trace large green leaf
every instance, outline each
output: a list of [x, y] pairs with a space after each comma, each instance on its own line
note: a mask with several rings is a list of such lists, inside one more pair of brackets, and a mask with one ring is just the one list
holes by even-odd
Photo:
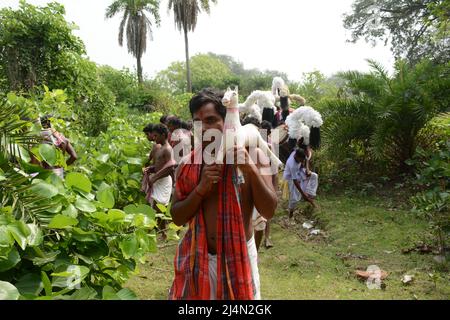
[[61, 214], [55, 215], [48, 226], [49, 228], [58, 229], [70, 228], [78, 224], [78, 220], [74, 218], [70, 217]]
[[105, 163], [109, 160], [110, 156], [109, 154], [101, 154], [95, 158], [97, 159], [97, 160], [103, 163]]
[[78, 198], [75, 203], [75, 207], [79, 210], [85, 212], [91, 213], [96, 211], [96, 206], [88, 200], [87, 200], [83, 198]]
[[55, 261], [60, 251], [57, 251], [53, 252], [47, 252], [49, 253], [40, 252], [40, 254], [39, 255], [32, 258], [30, 259], [32, 260], [34, 265], [39, 266], [41, 266], [47, 264], [47, 263]]
[[11, 234], [14, 238], [19, 246], [23, 249], [24, 251], [27, 245], [27, 239], [31, 234], [31, 232], [29, 228], [24, 222], [20, 220], [8, 225], [8, 228]]
[[138, 300], [138, 299], [135, 293], [129, 289], [125, 288], [118, 291], [116, 295], [122, 300]]
[[36, 183], [34, 183], [31, 189], [33, 192], [42, 197], [49, 198], [51, 198], [57, 195], [59, 191], [56, 187], [44, 181], [39, 181]]
[[91, 182], [84, 174], [76, 172], [72, 172], [66, 175], [66, 183], [68, 187], [75, 187], [78, 189], [87, 193], [91, 192], [92, 188], [92, 186]]
[[69, 204], [66, 209], [62, 211], [62, 214], [69, 217], [76, 218], [78, 217], [78, 212], [73, 204]]
[[39, 246], [43, 241], [43, 234], [41, 228], [35, 224], [27, 224], [28, 227], [30, 231], [30, 235], [27, 237], [27, 241], [28, 245], [32, 247]]
[[135, 165], [142, 166], [142, 160], [139, 158], [131, 158], [131, 157], [127, 159], [127, 162], [130, 164]]
[[133, 235], [129, 236], [120, 242], [119, 247], [120, 247], [125, 258], [128, 259], [135, 256], [136, 253], [138, 249], [138, 242], [135, 236]]
[[3, 225], [0, 225], [0, 250], [3, 248], [8, 248], [13, 245], [14, 241], [14, 239], [11, 234], [7, 226]]
[[73, 228], [73, 238], [81, 242], [97, 242], [99, 239], [98, 235], [93, 231], [85, 231], [79, 228]]
[[20, 296], [20, 294], [16, 287], [11, 284], [11, 283], [3, 281], [0, 281], [0, 300], [18, 300]]
[[41, 278], [38, 274], [33, 273], [29, 273], [20, 278], [16, 284], [16, 286], [19, 291], [22, 295], [25, 295], [38, 296], [43, 289], [43, 284]]
[[110, 188], [106, 188], [97, 192], [97, 200], [101, 203], [104, 208], [112, 209], [114, 206], [115, 202], [114, 195], [111, 189]]
[[79, 290], [77, 290], [71, 295], [71, 299], [74, 300], [92, 300], [96, 298], [97, 296], [97, 292], [92, 288], [88, 287], [84, 287]]
[[3, 272], [9, 270], [15, 266], [19, 263], [21, 259], [19, 254], [16, 248], [15, 247], [10, 250], [10, 252], [6, 255], [8, 256], [1, 256], [0, 254], [0, 272]]
[[45, 271], [41, 271], [41, 277], [45, 292], [46, 296], [51, 296], [52, 294], [52, 285], [48, 276]]
[[113, 222], [123, 222], [125, 218], [126, 214], [121, 210], [116, 209], [112, 209], [108, 211], [108, 221]]
[[56, 272], [51, 274], [53, 277], [52, 285], [55, 287], [68, 288], [74, 288], [80, 284], [86, 277], [89, 273], [89, 268], [84, 266], [74, 265], [69, 265], [66, 269], [61, 272]]
[[120, 300], [120, 299], [116, 292], [113, 288], [109, 286], [105, 286], [102, 291], [102, 299], [105, 300]]
[[144, 204], [138, 205], [136, 205], [132, 204], [125, 207], [124, 210], [127, 214], [139, 214], [139, 213], [147, 215], [150, 219], [155, 219], [155, 213], [154, 209], [149, 206]]
[[39, 154], [43, 160], [49, 164], [50, 166], [54, 166], [56, 164], [57, 156], [57, 150], [52, 146], [48, 144], [41, 144], [39, 147]]

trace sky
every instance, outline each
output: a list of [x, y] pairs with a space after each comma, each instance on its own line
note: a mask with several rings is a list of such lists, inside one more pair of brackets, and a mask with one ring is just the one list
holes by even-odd
[[[245, 69], [277, 70], [286, 73], [290, 80], [300, 81], [303, 73], [318, 70], [329, 76], [338, 71], [351, 70], [369, 71], [366, 59], [373, 59], [383, 64], [388, 70], [392, 70], [394, 60], [389, 48], [381, 43], [374, 48], [362, 40], [355, 44], [345, 41], [350, 38], [350, 32], [343, 27], [343, 14], [351, 11], [352, 0], [218, 0], [218, 4], [212, 6], [210, 15], [202, 14], [199, 18], [195, 32], [190, 34], [190, 55], [211, 52], [232, 56], [244, 64]], [[136, 60], [128, 53], [126, 47], [118, 46], [118, 32], [121, 15], [105, 20], [105, 10], [112, 0], [58, 0], [66, 7], [66, 19], [80, 28], [73, 32], [84, 41], [90, 59], [99, 64], [106, 64], [119, 69], [125, 67], [135, 70]], [[167, 10], [167, 0], [162, 0], [160, 10], [162, 22], [159, 28], [153, 27], [153, 40], [147, 44], [147, 50], [142, 60], [145, 75], [152, 77], [169, 66], [173, 61], [185, 61], [184, 37], [175, 27], [172, 14]], [[17, 8], [20, 0], [0, 0], [0, 8], [7, 7]], [[50, 0], [28, 0], [29, 4], [44, 5]]]

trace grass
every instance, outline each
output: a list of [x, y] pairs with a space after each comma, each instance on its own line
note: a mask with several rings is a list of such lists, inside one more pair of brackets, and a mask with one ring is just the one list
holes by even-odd
[[[262, 247], [259, 257], [262, 299], [287, 299], [291, 300], [316, 299], [356, 299], [360, 300], [381, 299], [450, 299], [450, 278], [447, 266], [438, 265], [434, 262], [432, 254], [421, 255], [415, 252], [403, 255], [402, 250], [414, 247], [422, 241], [430, 244], [431, 236], [429, 232], [428, 224], [408, 211], [383, 207], [384, 201], [374, 197], [328, 196], [319, 200], [320, 208], [313, 212], [308, 212], [305, 205], [300, 206], [300, 212], [297, 213], [295, 226], [289, 225], [286, 219], [285, 204], [281, 205], [272, 224], [272, 237], [275, 247], [267, 250]], [[167, 299], [168, 293], [173, 277], [173, 259], [176, 247], [174, 243], [168, 243], [166, 248], [161, 249], [158, 253], [150, 256], [147, 264], [141, 266], [138, 274], [127, 283], [127, 287], [135, 291], [141, 299]], [[383, 289], [371, 290], [355, 276], [355, 270], [366, 270], [369, 265], [376, 265], [390, 274], [383, 282]], [[321, 229], [321, 235], [311, 237], [306, 229], [301, 228], [304, 221], [314, 220], [317, 228]], [[407, 286], [400, 282], [404, 274], [414, 275], [414, 281]]]

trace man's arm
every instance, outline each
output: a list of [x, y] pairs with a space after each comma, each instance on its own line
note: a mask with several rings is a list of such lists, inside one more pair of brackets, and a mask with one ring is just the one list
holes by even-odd
[[[253, 161], [247, 165], [245, 165], [242, 169], [250, 179], [251, 190], [255, 208], [260, 214], [262, 216], [267, 219], [271, 219], [274, 215], [278, 202], [273, 184], [271, 175], [262, 175], [261, 171], [266, 171], [271, 166], [263, 163], [268, 163], [268, 159], [259, 148], [257, 151], [257, 161]], [[264, 157], [267, 161], [263, 161]]]
[[168, 176], [170, 176], [173, 174], [174, 170], [174, 166], [170, 166], [161, 170], [154, 175], [150, 178], [152, 183], [154, 183], [159, 180]]
[[308, 202], [315, 207], [316, 206], [313, 200], [314, 199], [309, 198], [306, 194], [302, 189], [298, 180], [296, 179], [293, 180], [294, 184], [301, 194], [304, 199]]
[[70, 142], [71, 141], [67, 141], [67, 144], [65, 149], [67, 153], [68, 153], [70, 157], [66, 162], [66, 163], [68, 166], [73, 164], [77, 159], [78, 158], [76, 153], [73, 147]]
[[[159, 171], [154, 175], [149, 179], [151, 179], [151, 183], [155, 183], [155, 182], [172, 174], [174, 170], [174, 168], [175, 162], [174, 165], [168, 166], [164, 166], [162, 170]], [[162, 155], [160, 156], [164, 158], [164, 163], [168, 164], [172, 159], [172, 155], [171, 150], [165, 149]]]
[[180, 201], [175, 191], [171, 208], [171, 214], [173, 222], [178, 226], [182, 226], [191, 220], [199, 211], [204, 198], [210, 195], [214, 184], [220, 180], [222, 172], [222, 166], [216, 165], [212, 165], [208, 166], [204, 166], [199, 184], [190, 194], [186, 199]]

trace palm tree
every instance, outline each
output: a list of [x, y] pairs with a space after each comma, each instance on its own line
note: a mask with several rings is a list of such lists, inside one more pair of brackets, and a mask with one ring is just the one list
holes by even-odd
[[210, 10], [210, 2], [216, 4], [218, 0], [169, 0], [168, 6], [168, 10], [173, 10], [174, 14], [175, 25], [180, 32], [183, 31], [185, 40], [186, 65], [187, 77], [187, 86], [188, 92], [192, 92], [192, 88], [191, 73], [189, 59], [189, 51], [188, 32], [191, 31], [193, 32], [196, 28], [198, 15], [203, 10], [209, 14]]
[[158, 27], [160, 23], [159, 8], [159, 0], [115, 0], [106, 10], [106, 18], [111, 18], [120, 12], [123, 12], [122, 20], [120, 24], [118, 41], [120, 46], [123, 46], [123, 37], [126, 28], [126, 32], [128, 52], [132, 54], [137, 60], [137, 70], [139, 83], [143, 82], [142, 68], [141, 59], [147, 48], [147, 33], [149, 37], [152, 41], [152, 22], [146, 13], [149, 13], [154, 19]]
[[348, 72], [338, 74], [346, 81], [339, 98], [327, 101], [325, 113], [326, 123], [324, 130], [327, 147], [333, 157], [343, 157], [357, 159], [364, 158], [377, 161], [385, 168], [392, 168], [394, 173], [408, 173], [412, 168], [405, 162], [413, 157], [422, 138], [418, 134], [430, 120], [439, 113], [447, 111], [449, 98], [448, 91], [444, 89], [448, 84], [449, 65], [436, 65], [426, 59], [413, 67], [405, 61], [398, 60], [395, 66], [394, 74], [390, 76], [381, 65], [373, 61], [369, 61], [372, 71], [368, 73], [356, 72]]

